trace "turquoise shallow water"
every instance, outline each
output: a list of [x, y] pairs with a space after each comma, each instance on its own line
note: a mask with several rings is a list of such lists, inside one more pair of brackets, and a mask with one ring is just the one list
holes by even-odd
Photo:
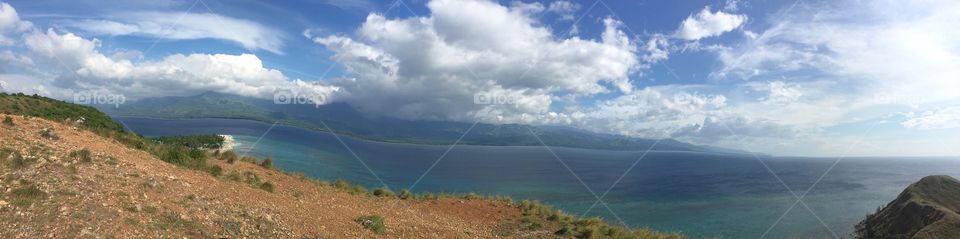
[[[904, 187], [924, 176], [934, 174], [960, 175], [960, 158], [848, 158], [840, 160], [808, 193], [804, 193], [835, 163], [836, 158], [757, 157], [749, 155], [693, 153], [689, 152], [652, 152], [638, 162], [643, 152], [552, 148], [560, 160], [544, 147], [461, 146], [455, 147], [414, 187], [414, 191], [476, 192], [542, 200], [576, 214], [600, 216], [613, 223], [623, 222], [633, 227], [646, 227], [664, 231], [680, 231], [693, 237], [714, 236], [726, 238], [818, 238], [849, 237], [855, 223], [865, 215], [893, 199]], [[449, 147], [445, 145], [421, 145], [385, 143], [343, 138], [345, 144], [357, 154], [355, 158], [333, 135], [286, 126], [275, 126], [257, 143], [271, 125], [254, 121], [217, 119], [166, 120], [137, 118], [118, 118], [135, 131], [148, 136], [209, 133], [232, 134], [239, 144], [236, 150], [260, 157], [272, 156], [277, 166], [288, 171], [302, 172], [311, 177], [325, 179], [343, 178], [373, 187], [381, 186], [377, 177], [394, 190], [411, 187]], [[594, 194], [601, 195], [636, 161], [636, 165], [604, 198], [605, 205], [586, 212], [596, 200]], [[795, 195], [804, 195], [802, 203], [797, 203]], [[369, 171], [357, 158], [366, 163]]]

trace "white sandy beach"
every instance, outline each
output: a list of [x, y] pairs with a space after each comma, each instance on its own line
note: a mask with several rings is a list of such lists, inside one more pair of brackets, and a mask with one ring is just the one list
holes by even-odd
[[224, 139], [224, 141], [219, 150], [222, 152], [225, 151], [233, 150], [236, 145], [236, 143], [232, 135], [221, 135]]

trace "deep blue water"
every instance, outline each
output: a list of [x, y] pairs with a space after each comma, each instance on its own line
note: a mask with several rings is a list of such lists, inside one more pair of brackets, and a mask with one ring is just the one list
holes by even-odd
[[[475, 192], [541, 200], [575, 214], [583, 214], [597, 200], [593, 193], [601, 195], [636, 161], [636, 165], [604, 198], [605, 205], [594, 207], [586, 216], [600, 216], [613, 223], [623, 222], [633, 227], [645, 227], [663, 231], [680, 231], [692, 237], [713, 236], [728, 238], [759, 238], [766, 233], [766, 238], [832, 238], [836, 235], [849, 238], [855, 224], [866, 214], [894, 199], [904, 187], [926, 175], [941, 174], [960, 176], [960, 158], [843, 158], [804, 158], [682, 152], [651, 152], [638, 162], [643, 152], [594, 150], [552, 147], [560, 161], [546, 147], [458, 146], [452, 148], [416, 186], [413, 191]], [[342, 137], [345, 144], [357, 154], [356, 158], [331, 134], [280, 125], [275, 126], [257, 143], [271, 125], [254, 121], [222, 119], [196, 119], [168, 120], [120, 117], [121, 121], [132, 130], [147, 136], [213, 133], [234, 135], [239, 144], [237, 151], [260, 157], [271, 156], [279, 168], [303, 173], [311, 177], [328, 180], [342, 178], [374, 187], [382, 186], [371, 171], [394, 191], [410, 187], [450, 147], [446, 145], [423, 145], [374, 142]], [[803, 195], [834, 163], [838, 162], [798, 204], [795, 195]], [[363, 166], [357, 158], [363, 160], [371, 170]], [[785, 214], [792, 204], [796, 206]]]

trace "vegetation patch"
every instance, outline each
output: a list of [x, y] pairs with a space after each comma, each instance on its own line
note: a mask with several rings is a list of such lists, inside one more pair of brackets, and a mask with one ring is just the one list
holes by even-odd
[[365, 228], [372, 231], [377, 234], [382, 234], [386, 232], [385, 219], [382, 215], [369, 215], [368, 216], [364, 216], [356, 219], [355, 221]]
[[55, 133], [53, 129], [49, 128], [43, 128], [40, 132], [40, 136], [47, 139], [52, 140], [59, 140], [59, 135]]
[[412, 194], [408, 189], [402, 189], [400, 193], [398, 194], [398, 198], [402, 199], [406, 199], [415, 198], [416, 195]]
[[180, 146], [190, 148], [219, 149], [223, 145], [224, 137], [216, 134], [211, 134], [207, 135], [191, 135], [169, 136], [155, 137], [150, 139], [160, 144]]
[[3, 120], [3, 124], [7, 126], [15, 126], [15, 125], [12, 118], [8, 115], [6, 115]]
[[25, 168], [36, 161], [36, 159], [31, 157], [32, 158], [27, 158], [22, 156], [19, 151], [7, 148], [2, 149], [4, 150], [0, 150], [0, 159], [3, 159], [6, 166], [12, 169], [20, 169]]
[[373, 194], [374, 196], [381, 197], [392, 197], [394, 194], [390, 189], [382, 187], [374, 189]]
[[274, 169], [274, 166], [272, 158], [268, 157], [267, 158], [259, 163], [260, 166], [264, 168], [270, 169]]
[[44, 199], [47, 197], [47, 193], [38, 188], [37, 186], [32, 184], [21, 182], [22, 185], [19, 187], [10, 191], [9, 196], [11, 200], [11, 204], [18, 206], [29, 206], [36, 202]]
[[69, 157], [80, 161], [81, 162], [87, 163], [92, 162], [91, 152], [87, 149], [85, 148], [83, 149], [74, 151], [69, 154]]

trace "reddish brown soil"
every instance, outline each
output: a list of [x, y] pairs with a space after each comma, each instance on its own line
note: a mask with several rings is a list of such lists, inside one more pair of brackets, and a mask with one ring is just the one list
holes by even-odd
[[[274, 185], [274, 193], [223, 177], [215, 177], [205, 172], [183, 168], [161, 161], [149, 153], [127, 147], [115, 141], [72, 126], [40, 119], [13, 116], [16, 126], [0, 125], [0, 147], [19, 151], [30, 163], [22, 167], [11, 167], [7, 159], [0, 159], [0, 238], [161, 238], [365, 238], [378, 237], [401, 238], [494, 238], [520, 216], [519, 209], [507, 203], [489, 200], [469, 200], [454, 198], [435, 200], [406, 200], [350, 194], [334, 187], [298, 176], [263, 168], [251, 163], [238, 162], [232, 165], [215, 159], [209, 163], [222, 165], [225, 174], [232, 172], [251, 172]], [[386, 234], [378, 235], [363, 228], [354, 219], [371, 214], [383, 215], [386, 219]], [[42, 195], [26, 200], [18, 199], [14, 189], [32, 186], [42, 191]], [[69, 153], [86, 148], [94, 155], [89, 162], [70, 157]], [[51, 128], [60, 138], [55, 140], [42, 137], [40, 133], [43, 128]], [[517, 233], [512, 235], [549, 235], [550, 231]]]

